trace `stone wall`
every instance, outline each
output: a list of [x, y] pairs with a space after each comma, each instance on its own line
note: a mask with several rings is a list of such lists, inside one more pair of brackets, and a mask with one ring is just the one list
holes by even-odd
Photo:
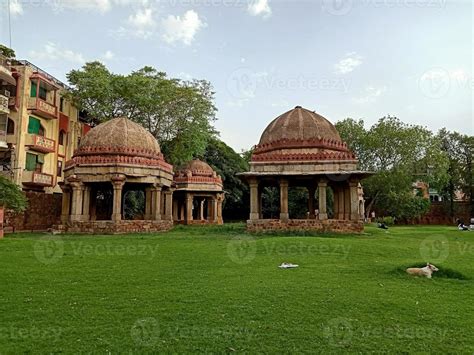
[[[419, 218], [417, 218], [406, 221], [407, 224], [415, 224], [438, 225], [455, 225], [458, 218], [462, 220], [465, 224], [469, 224], [470, 218], [474, 217], [470, 215], [470, 206], [469, 202], [456, 201], [454, 204], [454, 216], [450, 216], [448, 211], [444, 203], [440, 202], [433, 202], [432, 201], [429, 212]], [[402, 225], [405, 221], [401, 221]]]
[[121, 221], [98, 221], [70, 222], [66, 225], [58, 225], [54, 227], [54, 231], [61, 233], [99, 234], [116, 234], [139, 233], [155, 233], [170, 230], [173, 226], [173, 222], [169, 220], [161, 220], [157, 221], [153, 220], [123, 220]]
[[18, 213], [9, 210], [5, 211], [4, 222], [4, 229], [5, 233], [19, 231], [44, 231], [49, 229], [55, 224], [59, 222], [61, 213], [61, 204], [62, 198], [61, 194], [48, 194], [41, 192], [35, 192], [29, 191], [24, 193], [28, 200], [28, 207], [24, 212]]
[[310, 231], [323, 232], [346, 233], [359, 233], [363, 231], [364, 226], [362, 221], [339, 220], [331, 219], [326, 220], [306, 219], [291, 219], [285, 222], [277, 219], [262, 219], [258, 220], [247, 220], [247, 231], [252, 232], [288, 231]]

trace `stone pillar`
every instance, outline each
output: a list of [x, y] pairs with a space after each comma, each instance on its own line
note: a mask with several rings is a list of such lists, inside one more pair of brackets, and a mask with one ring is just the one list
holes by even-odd
[[189, 193], [186, 193], [186, 222], [187, 224], [193, 221], [193, 195]]
[[62, 203], [61, 218], [61, 222], [62, 224], [66, 224], [69, 220], [70, 210], [71, 194], [70, 187], [63, 184], [60, 185], [60, 186], [62, 190]]
[[80, 221], [82, 216], [83, 196], [83, 186], [82, 182], [72, 182], [71, 184], [72, 190], [71, 221]]
[[165, 208], [164, 219], [167, 220], [173, 220], [173, 195], [172, 191], [168, 190], [164, 193], [165, 199]]
[[97, 201], [97, 191], [91, 189], [91, 197], [90, 216], [90, 220], [92, 221], [96, 221], [97, 218], [96, 214], [96, 210], [97, 206], [96, 207]]
[[213, 197], [211, 201], [212, 205], [212, 220], [214, 223], [218, 223], [218, 201], [217, 197]]
[[217, 217], [218, 223], [223, 223], [222, 208], [224, 198], [224, 194], [222, 193], [220, 194], [218, 194], [217, 203]]
[[350, 190], [348, 186], [344, 186], [343, 193], [344, 191], [344, 220], [350, 220], [350, 211], [351, 207], [350, 196]]
[[83, 196], [83, 205], [82, 220], [85, 221], [89, 221], [90, 219], [90, 202], [91, 192], [91, 188], [90, 186], [86, 186], [84, 187]]
[[202, 199], [199, 203], [199, 218], [202, 222], [204, 219], [204, 205], [205, 199]]
[[250, 220], [258, 220], [259, 218], [259, 211], [258, 190], [258, 180], [256, 179], [250, 179], [249, 181], [250, 193]]
[[309, 219], [315, 219], [315, 203], [314, 205], [315, 199], [314, 200], [315, 193], [315, 189], [313, 186], [309, 186], [311, 187], [308, 187], [308, 209], [309, 213], [308, 215]]
[[144, 215], [145, 220], [151, 220], [152, 218], [152, 189], [149, 187], [148, 186], [145, 190], [145, 217]]
[[123, 176], [116, 176], [112, 178], [113, 190], [113, 207], [112, 220], [115, 221], [120, 221], [122, 218], [122, 195], [123, 187], [125, 183], [125, 177]]
[[321, 179], [318, 184], [319, 202], [319, 220], [326, 220], [328, 217], [327, 213], [326, 196], [327, 181], [323, 179]]
[[162, 187], [158, 184], [153, 187], [152, 192], [152, 219], [155, 220], [161, 220], [161, 195]]
[[358, 182], [356, 181], [350, 181], [349, 183], [350, 197], [350, 219], [353, 220], [359, 220], [359, 208], [358, 187]]
[[179, 207], [178, 200], [173, 200], [173, 212], [172, 210], [173, 215], [173, 219], [174, 221], [178, 221], [179, 211]]
[[285, 221], [289, 220], [288, 205], [288, 182], [287, 180], [283, 178], [279, 180], [280, 192], [280, 220]]
[[344, 220], [344, 188], [339, 186], [337, 188], [338, 210], [338, 214], [337, 219]]

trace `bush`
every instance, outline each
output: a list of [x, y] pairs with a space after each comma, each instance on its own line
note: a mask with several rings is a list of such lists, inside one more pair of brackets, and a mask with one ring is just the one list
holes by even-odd
[[0, 205], [18, 212], [25, 210], [27, 205], [27, 200], [25, 196], [19, 187], [15, 184], [6, 178], [0, 175]]
[[383, 223], [388, 226], [391, 226], [395, 224], [395, 218], [393, 217], [388, 216], [386, 217], [382, 217], [376, 218], [376, 222], [379, 223]]

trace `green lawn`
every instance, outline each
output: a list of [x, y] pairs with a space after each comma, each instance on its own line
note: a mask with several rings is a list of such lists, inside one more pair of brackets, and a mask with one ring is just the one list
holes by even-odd
[[[305, 236], [247, 235], [242, 224], [230, 224], [220, 227], [176, 227], [172, 232], [156, 235], [99, 236], [53, 236], [42, 234], [14, 234], [0, 241], [0, 353], [37, 352], [241, 352], [369, 352], [455, 352], [472, 353], [474, 349], [474, 232], [458, 232], [454, 227], [395, 227], [386, 231], [368, 227], [365, 234], [359, 236], [341, 235]], [[429, 260], [441, 269], [432, 280], [411, 277], [403, 273], [404, 268]], [[281, 262], [292, 262], [300, 265], [298, 269], [282, 270], [277, 267]]]

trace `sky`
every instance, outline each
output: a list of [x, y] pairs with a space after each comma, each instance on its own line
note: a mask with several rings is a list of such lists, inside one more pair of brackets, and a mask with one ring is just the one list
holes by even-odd
[[[99, 60], [105, 63], [111, 71], [124, 74], [148, 65], [181, 79], [204, 79], [210, 81], [215, 91], [215, 103], [218, 108], [216, 126], [222, 140], [238, 151], [246, 150], [258, 143], [261, 133], [271, 120], [298, 105], [314, 110], [334, 123], [345, 118], [363, 119], [367, 127], [386, 115], [396, 116], [406, 123], [423, 125], [434, 131], [443, 127], [470, 135], [474, 135], [473, 112], [473, 7], [470, 0], [157, 0], [10, 0], [12, 45], [19, 59], [26, 59], [64, 82], [67, 71], [79, 68], [87, 61]], [[0, 43], [9, 44], [8, 0], [0, 0]]]

